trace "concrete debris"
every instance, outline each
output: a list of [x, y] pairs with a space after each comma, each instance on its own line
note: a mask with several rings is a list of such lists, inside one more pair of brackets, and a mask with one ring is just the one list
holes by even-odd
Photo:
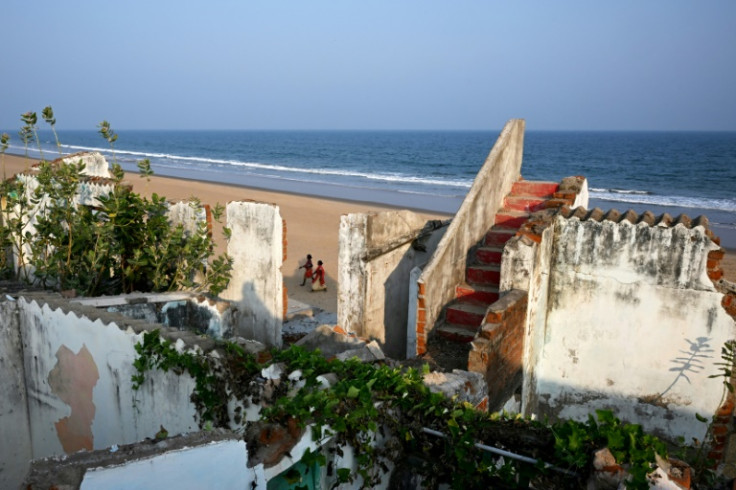
[[424, 383], [432, 392], [441, 393], [450, 398], [457, 395], [459, 403], [465, 401], [477, 405], [482, 402], [487, 395], [486, 390], [486, 383], [483, 374], [455, 369], [451, 373], [433, 372], [425, 374], [424, 379]]
[[323, 356], [329, 359], [343, 352], [359, 348], [365, 346], [366, 342], [355, 337], [339, 333], [330, 325], [321, 325], [313, 331], [297, 342], [295, 344], [309, 350], [314, 350], [319, 349]]
[[339, 360], [344, 361], [352, 358], [356, 358], [363, 362], [372, 362], [385, 360], [385, 355], [378, 344], [375, 340], [359, 348], [345, 351], [335, 356]]

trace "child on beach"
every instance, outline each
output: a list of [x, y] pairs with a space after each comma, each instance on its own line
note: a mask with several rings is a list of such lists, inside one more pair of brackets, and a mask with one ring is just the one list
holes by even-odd
[[317, 268], [312, 276], [312, 291], [327, 291], [324, 275], [325, 277], [325, 272], [323, 266], [323, 262], [319, 259]]
[[306, 263], [298, 268], [300, 269], [304, 268], [305, 270], [301, 286], [304, 286], [308, 278], [312, 278], [313, 272], [312, 256], [308, 253], [307, 256]]

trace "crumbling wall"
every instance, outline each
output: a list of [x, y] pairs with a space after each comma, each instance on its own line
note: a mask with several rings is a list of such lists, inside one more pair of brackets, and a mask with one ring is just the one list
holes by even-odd
[[148, 323], [158, 323], [166, 326], [207, 335], [216, 339], [228, 338], [232, 337], [237, 314], [231, 303], [227, 301], [217, 300], [206, 296], [184, 291], [177, 292], [151, 293], [132, 293], [120, 295], [86, 298], [74, 298], [70, 302], [97, 308], [103, 308], [109, 312], [119, 313], [130, 318], [142, 320]]
[[229, 202], [226, 209], [227, 225], [231, 231], [227, 252], [233, 260], [232, 275], [228, 288], [221, 294], [223, 298], [237, 303], [239, 309], [236, 330], [236, 334], [248, 339], [256, 340], [272, 347], [279, 347], [283, 344], [281, 332], [284, 314], [284, 287], [281, 269], [286, 252], [283, 222], [278, 205], [247, 201]]
[[710, 374], [718, 374], [720, 347], [736, 333], [734, 321], [721, 306], [723, 295], [714, 288], [707, 271], [709, 251], [719, 250], [700, 220], [691, 221], [685, 216], [675, 222], [666, 215], [656, 220], [648, 212], [643, 215], [577, 211], [577, 215], [557, 216], [555, 223], [555, 245], [550, 270], [548, 306], [544, 331], [535, 337], [537, 356], [530, 358], [534, 377], [529, 398], [538, 401], [532, 412], [541, 417], [583, 419], [597, 409], [611, 409], [622, 419], [643, 425], [644, 429], [665, 437], [704, 438], [704, 425], [696, 420], [695, 414], [712, 415], [719, 407], [722, 391], [721, 379], [709, 379]]
[[0, 302], [0, 381], [0, 441], [4, 441], [0, 445], [0, 488], [16, 488], [26, 473], [32, 454], [30, 439], [30, 425], [28, 416], [23, 357], [16, 302], [6, 300]]
[[411, 271], [414, 267], [425, 262], [447, 229], [441, 222], [433, 221], [428, 222], [408, 210], [374, 213], [348, 214], [341, 217], [339, 236], [338, 279], [338, 324], [347, 330], [360, 336], [377, 340], [386, 354], [394, 358], [403, 358], [406, 354], [409, 295], [409, 279]]
[[522, 384], [522, 361], [524, 348], [527, 302], [527, 291], [511, 290], [488, 308], [481, 328], [471, 343], [471, 348], [468, 359], [468, 370], [482, 375], [486, 381], [489, 410], [498, 411]]
[[176, 225], [181, 224], [187, 233], [192, 234], [197, 233], [199, 227], [203, 225], [207, 227], [207, 229], [211, 234], [212, 224], [212, 217], [209, 205], [189, 200], [191, 201], [182, 201], [168, 204], [167, 217], [172, 224]]
[[55, 160], [51, 163], [57, 164], [61, 163], [66, 164], [71, 164], [84, 163], [85, 167], [82, 174], [94, 177], [111, 178], [112, 176], [110, 172], [108, 163], [103, 155], [98, 152], [79, 152]]
[[416, 335], [417, 355], [426, 352], [426, 341], [444, 306], [455, 297], [455, 286], [464, 281], [468, 251], [477, 244], [494, 223], [496, 212], [502, 207], [504, 198], [510, 191], [513, 184], [519, 178], [522, 159], [525, 121], [520, 119], [513, 119], [506, 124], [451, 224], [418, 280], [418, 296], [414, 311], [409, 314], [410, 318], [416, 318]]
[[538, 230], [538, 235], [529, 235], [529, 229], [508, 241], [504, 249], [501, 272], [500, 291], [505, 292], [514, 289], [527, 291], [527, 299], [525, 325], [522, 330], [523, 342], [522, 370], [523, 374], [520, 411], [525, 413], [529, 406], [536, 406], [535, 390], [532, 388], [536, 377], [534, 369], [539, 361], [544, 344], [549, 288], [550, 262], [552, 257], [554, 230], [550, 225]]
[[3, 308], [12, 310], [12, 315], [3, 315], [0, 321], [0, 331], [16, 328], [22, 343], [23, 370], [27, 399], [26, 406], [19, 397], [12, 408], [14, 412], [27, 412], [30, 429], [28, 438], [22, 439], [19, 434], [12, 447], [0, 445], [0, 461], [12, 461], [16, 447], [30, 446], [33, 458], [70, 454], [82, 449], [89, 450], [138, 441], [155, 435], [163, 425], [172, 435], [196, 430], [195, 409], [189, 398], [195, 384], [189, 376], [157, 371], [149, 373], [147, 380], [138, 392], [132, 389], [133, 362], [137, 355], [133, 346], [141, 340], [144, 331], [158, 327], [171, 339], [182, 338], [193, 339], [195, 334], [170, 331], [160, 325], [151, 325], [80, 305], [72, 306], [56, 295], [43, 293], [24, 293], [13, 300], [5, 298]]
[[55, 488], [105, 489], [124, 488], [161, 488], [194, 489], [210, 488], [227, 489], [244, 488], [265, 489], [266, 485], [262, 467], [247, 468], [248, 452], [242, 437], [234, 433], [218, 429], [163, 439], [154, 444], [150, 441], [89, 452], [79, 452], [62, 460], [52, 459], [35, 461], [28, 476], [23, 483], [23, 487], [29, 490]]

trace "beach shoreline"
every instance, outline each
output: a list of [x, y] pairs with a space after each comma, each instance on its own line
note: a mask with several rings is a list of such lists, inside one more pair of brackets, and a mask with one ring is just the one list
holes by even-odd
[[[186, 200], [193, 197], [213, 207], [218, 204], [226, 205], [230, 201], [250, 200], [279, 205], [281, 217], [286, 221], [286, 235], [287, 249], [282, 271], [289, 298], [331, 312], [337, 312], [337, 290], [336, 283], [340, 217], [344, 214], [388, 211], [407, 208], [368, 202], [324, 198], [294, 193], [262, 189], [233, 184], [227, 184], [168, 176], [153, 175], [149, 181], [136, 172], [126, 171], [124, 181], [132, 185], [135, 192], [150, 197], [154, 192], [170, 201]], [[327, 292], [311, 292], [310, 283], [300, 286], [304, 272], [298, 267], [303, 264], [308, 253], [313, 256], [313, 263], [323, 260], [326, 273]], [[22, 156], [5, 155], [5, 170], [8, 177], [25, 170], [36, 161]], [[218, 245], [217, 253], [224, 252], [225, 239], [222, 233], [222, 226], [215, 223], [213, 227], [214, 239]], [[411, 209], [426, 220], [451, 218], [451, 214], [430, 212], [420, 209]]]
[[[368, 201], [320, 197], [291, 191], [265, 189], [232, 183], [222, 183], [191, 178], [154, 175], [148, 181], [136, 172], [127, 170], [125, 180], [140, 194], [150, 196], [153, 192], [171, 201], [184, 200], [195, 197], [203, 203], [213, 206], [239, 200], [251, 200], [279, 205], [281, 216], [286, 222], [287, 254], [282, 270], [289, 298], [332, 312], [337, 312], [337, 290], [335, 280], [337, 276], [338, 239], [340, 218], [343, 214], [387, 211], [399, 209], [408, 209], [428, 220], [450, 218], [452, 214], [429, 211], [420, 208], [377, 203]], [[301, 286], [302, 272], [298, 267], [304, 263], [307, 253], [312, 254], [314, 262], [323, 260], [326, 272], [327, 292], [311, 292], [309, 285]], [[731, 236], [722, 237], [722, 246], [727, 252], [721, 263], [726, 279], [736, 282], [736, 246], [730, 242]], [[28, 168], [35, 161], [22, 156], [6, 154], [4, 161], [6, 175], [11, 176]], [[213, 230], [219, 253], [224, 251], [224, 238], [220, 226], [216, 225]], [[718, 236], [718, 227], [713, 230]]]

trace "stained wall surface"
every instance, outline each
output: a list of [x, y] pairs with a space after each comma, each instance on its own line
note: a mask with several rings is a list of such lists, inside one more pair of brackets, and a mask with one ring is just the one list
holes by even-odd
[[[143, 338], [142, 322], [77, 305], [72, 313], [69, 303], [52, 294], [30, 293], [15, 297], [7, 296], [1, 301], [0, 331], [4, 332], [0, 344], [3, 356], [3, 389], [1, 431], [13, 444], [0, 444], [0, 462], [18, 464], [10, 471], [2, 471], [3, 488], [15, 488], [25, 472], [28, 460], [129, 443], [154, 437], [162, 425], [172, 434], [186, 433], [198, 429], [194, 407], [189, 398], [195, 384], [189, 376], [152, 371], [139, 391], [133, 390], [131, 376], [135, 374], [133, 363], [137, 355], [133, 346]], [[136, 325], [135, 330], [125, 325]], [[6, 485], [8, 479], [14, 484]]]
[[722, 393], [722, 380], [708, 378], [717, 372], [721, 346], [736, 334], [734, 321], [721, 306], [723, 295], [716, 291], [706, 272], [709, 252], [719, 248], [707, 235], [702, 226], [632, 224], [625, 219], [620, 222], [560, 218], [555, 221], [555, 245], [551, 262], [546, 320], [543, 331], [535, 336], [528, 367], [529, 387], [527, 411], [542, 417], [584, 419], [596, 409], [611, 409], [623, 420], [642, 424], [645, 430], [668, 437], [703, 438], [705, 426], [696, 420], [695, 414], [713, 414], [718, 408]]
[[238, 303], [238, 310], [236, 334], [245, 338], [259, 341], [271, 347], [279, 347], [283, 344], [281, 334], [284, 312], [284, 287], [281, 269], [285, 254], [283, 223], [278, 206], [264, 203], [245, 201], [229, 202], [226, 209], [227, 217], [227, 224], [232, 233], [228, 243], [227, 252], [233, 260], [232, 276], [228, 288], [221, 294], [222, 298]]
[[[394, 358], [404, 358], [406, 354], [410, 272], [413, 268], [426, 262], [448, 227], [436, 222], [429, 223], [413, 212], [403, 210], [366, 214], [362, 213], [342, 215], [339, 233], [338, 281], [338, 324], [347, 330], [360, 336], [377, 340], [386, 354]], [[421, 246], [416, 246], [415, 239], [421, 236]]]
[[15, 301], [0, 301], [0, 380], [0, 441], [4, 441], [0, 445], [0, 488], [16, 488], [28, 469], [28, 464], [32, 456], [32, 450], [30, 442], [30, 426], [28, 414], [21, 342], [17, 311]]

